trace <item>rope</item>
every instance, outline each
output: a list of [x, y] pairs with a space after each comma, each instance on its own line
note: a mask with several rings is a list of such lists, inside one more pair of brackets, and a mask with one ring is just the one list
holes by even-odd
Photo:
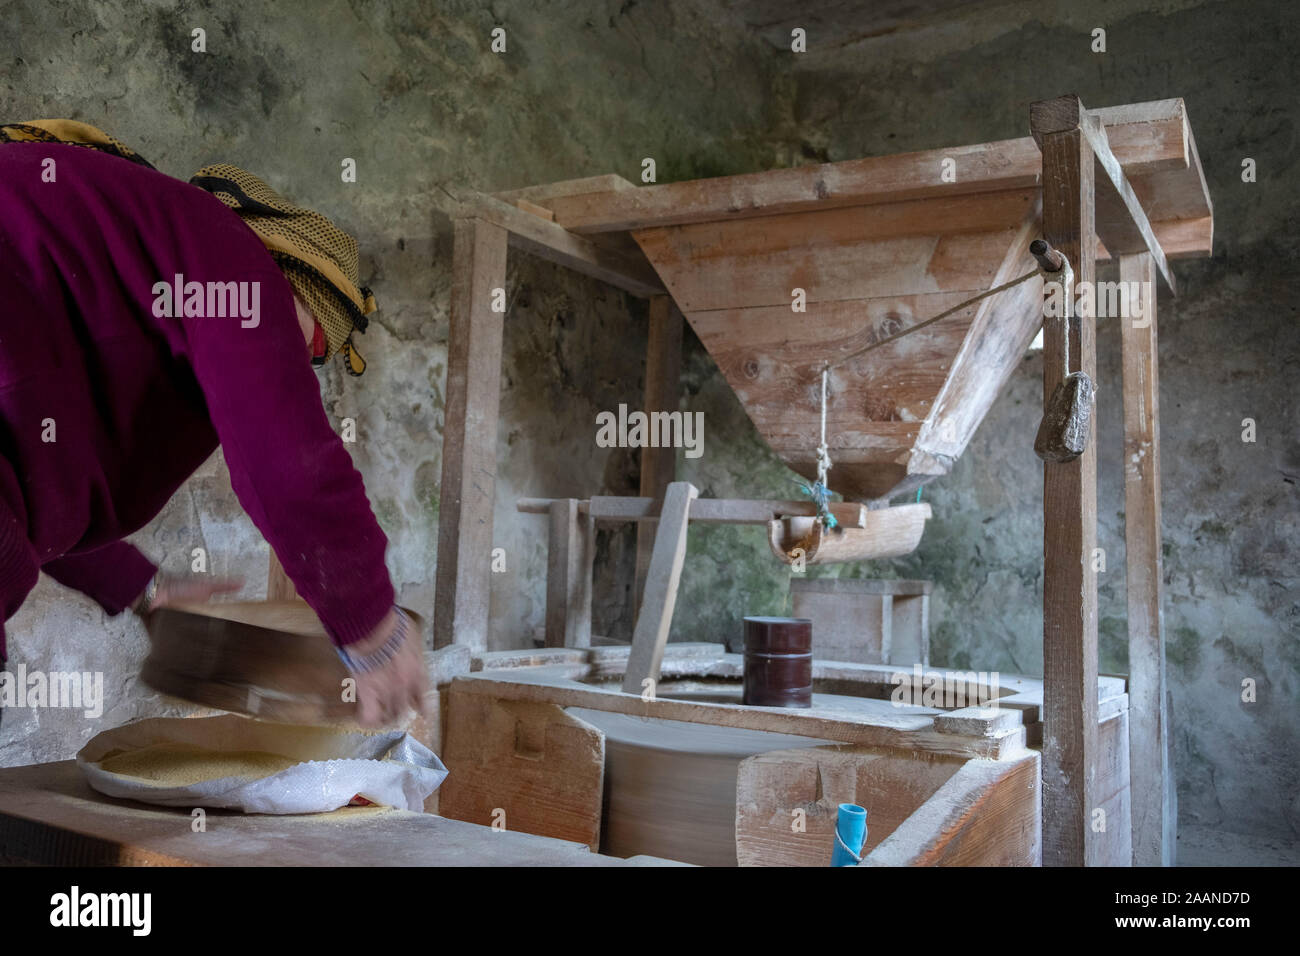
[[843, 839], [839, 831], [838, 822], [835, 831], [835, 837], [841, 848], [854, 860], [860, 864], [863, 858], [860, 854], [851, 849]]
[[826, 438], [827, 392], [829, 367], [822, 369], [821, 383], [820, 434], [820, 443], [817, 450], [818, 464], [818, 481], [823, 487], [828, 487], [827, 480], [828, 472], [832, 466]]
[[1064, 295], [1063, 310], [1064, 336], [1063, 354], [1064, 360], [1064, 378], [1070, 375], [1070, 322], [1072, 307], [1074, 275], [1069, 261], [1064, 254], [1058, 251], [1063, 263], [1061, 269], [1054, 273], [1044, 273], [1045, 277], [1049, 275], [1061, 282]]

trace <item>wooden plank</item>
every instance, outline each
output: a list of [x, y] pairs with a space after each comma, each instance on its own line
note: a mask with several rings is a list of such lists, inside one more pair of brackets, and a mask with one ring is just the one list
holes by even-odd
[[[972, 322], [961, 326], [964, 333], [955, 356], [948, 359], [952, 373], [946, 377], [925, 416], [925, 424], [908, 459], [933, 456], [949, 463], [961, 454], [1028, 349], [1042, 323], [1041, 295], [1042, 281], [1036, 278], [979, 302]], [[1025, 273], [1033, 264], [1028, 245], [1039, 236], [1042, 205], [1036, 201], [1029, 208], [990, 285], [1001, 285]], [[923, 474], [930, 470], [919, 459], [917, 471]]]
[[929, 665], [929, 594], [925, 593], [917, 595], [895, 595], [893, 599], [890, 650], [886, 663], [905, 665], [917, 663]]
[[[1044, 645], [1043, 864], [1080, 866], [1092, 863], [1093, 843], [1089, 823], [1096, 804], [1093, 791], [1097, 744], [1097, 586], [1092, 564], [1096, 538], [1096, 439], [1094, 434], [1081, 457], [1069, 463], [1044, 463]], [[1032, 105], [1031, 120], [1035, 136], [1043, 142], [1043, 237], [1068, 257], [1078, 283], [1095, 280], [1093, 207], [1095, 159], [1082, 127], [1087, 115], [1077, 97], [1069, 96]], [[1062, 379], [1066, 340], [1060, 319], [1044, 324], [1044, 404]], [[1092, 318], [1080, 317], [1071, 320], [1068, 349], [1073, 367], [1096, 377], [1095, 330]]]
[[963, 765], [941, 788], [864, 859], [863, 866], [1035, 866], [1045, 861], [1037, 806], [1038, 754], [1030, 754], [1013, 763], [972, 760]]
[[577, 499], [561, 499], [550, 504], [545, 641], [548, 647], [588, 648], [591, 643], [591, 574], [594, 546], [591, 520], [588, 515], [580, 513]]
[[[736, 853], [740, 866], [829, 866], [834, 843], [838, 804], [848, 802], [868, 809], [866, 854], [882, 843], [962, 767], [962, 761], [950, 758], [825, 748], [771, 751], [750, 757], [740, 764], [735, 783], [735, 819]], [[796, 828], [796, 811], [801, 811], [802, 828]]]
[[1104, 126], [1096, 115], [1090, 114], [1081, 127], [1095, 157], [1098, 170], [1095, 179], [1100, 188], [1096, 191], [1096, 232], [1112, 256], [1144, 251], [1151, 256], [1156, 269], [1170, 290], [1176, 293], [1176, 281], [1169, 268], [1163, 251], [1139, 199], [1108, 144]]
[[[815, 211], [734, 222], [713, 222], [636, 231], [633, 235], [690, 321], [700, 311], [791, 305], [793, 288], [803, 288], [812, 316], [824, 303], [936, 292], [983, 291], [989, 287], [1012, 239], [1038, 195], [1032, 191], [1017, 191], [997, 207], [998, 217], [987, 219], [979, 229], [963, 230], [941, 212], [953, 204], [943, 198], [918, 202]], [[908, 231], [894, 224], [895, 206], [904, 207], [905, 223], [930, 206], [941, 207], [925, 215], [925, 227]]]
[[[1098, 729], [1098, 760], [1096, 770], [1095, 799], [1104, 816], [1090, 821], [1091, 837], [1096, 845], [1095, 857], [1091, 865], [1127, 867], [1134, 865], [1130, 747], [1130, 721], [1136, 714], [1126, 708], [1099, 720]], [[1105, 830], [1097, 832], [1104, 819]]]
[[[614, 713], [806, 736], [864, 746], [901, 748], [919, 752], [999, 759], [1022, 752], [1027, 739], [1023, 725], [995, 736], [971, 736], [938, 732], [929, 714], [888, 704], [884, 712], [873, 710], [867, 719], [841, 706], [820, 707], [815, 693], [813, 709], [799, 710], [661, 698], [643, 700], [638, 693], [612, 692], [573, 680], [564, 667], [554, 668], [523, 668], [499, 673], [483, 672], [455, 679], [458, 686], [467, 691], [507, 700], [522, 700], [588, 708]], [[820, 671], [814, 665], [814, 681], [820, 674], [841, 674], [869, 666], [840, 663]], [[896, 668], [885, 668], [879, 680], [887, 687]]]
[[812, 621], [812, 653], [815, 659], [881, 664], [889, 663], [890, 641], [892, 621], [893, 595], [888, 593], [806, 591], [795, 586], [806, 582], [798, 578], [791, 578], [792, 615], [797, 618], [806, 618]]
[[299, 598], [293, 583], [289, 578], [275, 552], [273, 550], [269, 551], [266, 601], [291, 601]]
[[450, 693], [443, 759], [450, 772], [440, 792], [439, 809], [443, 816], [487, 826], [499, 821], [507, 829], [585, 844], [594, 851], [599, 849], [605, 753], [604, 733], [552, 704], [497, 700], [463, 691], [454, 684]]
[[[659, 185], [597, 191], [585, 189], [542, 202], [555, 212], [557, 221], [577, 233], [631, 230], [650, 227], [788, 213], [811, 208], [821, 209], [1034, 187], [1040, 184], [1040, 157], [1027, 138], [930, 150], [734, 176]], [[1112, 139], [1117, 158], [1137, 176], [1187, 176], [1188, 128], [1180, 100], [1165, 100], [1098, 110]], [[946, 158], [955, 162], [956, 182], [944, 182], [940, 175]]]
[[557, 198], [596, 193], [605, 193], [616, 190], [637, 188], [634, 183], [614, 173], [593, 176], [496, 192], [491, 195], [512, 204], [521, 199], [537, 204], [549, 209], [552, 202]]
[[547, 221], [554, 222], [554, 215], [552, 211], [529, 201], [521, 198], [515, 200], [513, 205], [521, 210], [537, 216]]
[[643, 259], [589, 238], [573, 234], [561, 226], [488, 195], [473, 192], [455, 193], [448, 191], [452, 198], [451, 213], [455, 218], [477, 218], [508, 231], [510, 246], [606, 282], [638, 296], [663, 294], [664, 289], [653, 268]]
[[[775, 517], [783, 515], [813, 516], [818, 512], [811, 501], [696, 498], [691, 501], [689, 515], [691, 521], [701, 523], [765, 525]], [[601, 521], [639, 521], [656, 522], [660, 520], [661, 501], [653, 498], [643, 497], [594, 496], [588, 501], [579, 503], [579, 510]], [[860, 503], [831, 503], [830, 509], [840, 522], [848, 527], [866, 527], [868, 509]], [[553, 499], [523, 498], [517, 502], [517, 510], [524, 513], [548, 513]]]
[[[649, 322], [646, 353], [644, 411], [649, 412], [678, 412], [679, 404], [683, 318], [670, 296], [653, 296], [649, 303]], [[671, 447], [646, 447], [641, 450], [640, 495], [661, 501], [669, 484], [675, 479], [676, 449]], [[654, 544], [654, 525], [641, 521], [637, 528], [635, 591], [638, 612]]]
[[687, 542], [688, 516], [692, 500], [698, 496], [698, 490], [688, 482], [671, 482], [666, 491], [640, 611], [637, 618], [628, 665], [622, 685], [625, 693], [642, 693], [644, 680], [658, 681], [664, 649], [668, 639]]
[[1165, 707], [1167, 691], [1162, 600], [1163, 583], [1159, 431], [1158, 344], [1154, 266], [1148, 253], [1120, 256], [1120, 281], [1140, 289], [1140, 316], [1120, 319], [1123, 385], [1126, 574], [1131, 716], [1129, 720], [1132, 762], [1133, 865], [1172, 866], [1172, 845], [1166, 845], [1168, 791], [1174, 786], [1168, 760], [1168, 717]]
[[375, 807], [346, 808], [331, 813], [287, 816], [211, 811], [206, 833], [195, 835], [189, 808], [152, 807], [117, 800], [91, 790], [73, 760], [0, 769], [0, 863], [55, 866], [313, 866], [382, 867], [407, 866], [621, 866], [647, 861], [624, 861], [591, 853], [587, 846], [514, 831], [503, 832], [431, 814]]
[[504, 315], [491, 310], [492, 290], [505, 287], [507, 235], [501, 227], [476, 219], [456, 220], [443, 444], [438, 547], [435, 589], [434, 647], [463, 643], [479, 653], [486, 649], [490, 600], [490, 570], [496, 466], [496, 444]]

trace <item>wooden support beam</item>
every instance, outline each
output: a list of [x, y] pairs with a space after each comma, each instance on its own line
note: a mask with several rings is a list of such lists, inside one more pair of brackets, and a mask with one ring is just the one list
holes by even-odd
[[269, 554], [266, 601], [282, 601], [299, 600], [295, 587], [285, 571], [275, 552], [271, 550]]
[[1135, 316], [1121, 319], [1123, 386], [1126, 569], [1130, 674], [1129, 707], [1133, 864], [1140, 866], [1173, 866], [1175, 827], [1171, 804], [1173, 781], [1168, 756], [1168, 722], [1162, 596], [1162, 559], [1157, 332], [1154, 264], [1148, 253], [1120, 256], [1120, 282], [1139, 291], [1139, 308], [1131, 309]]
[[[1098, 741], [1097, 684], [1097, 588], [1092, 556], [1096, 543], [1096, 439], [1093, 435], [1081, 457], [1067, 463], [1044, 463], [1044, 715], [1043, 754], [1043, 864], [1081, 867], [1096, 859], [1096, 836], [1091, 829]], [[1033, 104], [1030, 116], [1034, 138], [1042, 144], [1044, 238], [1071, 261], [1077, 283], [1095, 280], [1094, 180], [1096, 161], [1083, 126], [1089, 120], [1078, 97], [1068, 96]], [[1044, 404], [1062, 379], [1066, 343], [1062, 322], [1050, 319], [1044, 326]], [[1080, 316], [1069, 323], [1071, 367], [1096, 377], [1095, 320]]]
[[545, 641], [546, 647], [589, 647], [591, 643], [591, 593], [594, 522], [589, 515], [580, 513], [577, 499], [559, 499], [550, 505]]
[[[644, 408], [646, 412], [676, 412], [679, 406], [681, 355], [684, 319], [669, 295], [651, 297], [649, 304], [649, 322], [645, 369]], [[675, 479], [676, 449], [671, 447], [644, 447], [641, 451], [640, 496], [662, 500], [670, 482]], [[648, 522], [639, 522], [637, 530], [635, 593], [639, 604], [654, 544], [654, 526]]]
[[454, 249], [443, 446], [438, 549], [435, 588], [434, 647], [441, 648], [458, 642], [479, 653], [487, 648], [496, 462], [496, 445], [504, 314], [492, 311], [493, 290], [506, 286], [507, 233], [502, 227], [475, 218], [455, 221]]
[[[696, 498], [691, 503], [689, 515], [691, 521], [701, 523], [752, 525], [766, 525], [776, 517], [785, 516], [811, 517], [817, 514], [816, 506], [811, 501]], [[642, 521], [658, 522], [662, 502], [656, 498], [639, 497], [594, 496], [588, 500], [579, 500], [579, 511], [590, 515], [596, 520], [615, 522]], [[867, 526], [867, 515], [870, 509], [858, 502], [831, 503], [829, 509], [841, 524], [850, 528], [863, 528]], [[564, 499], [522, 498], [516, 503], [519, 513], [549, 514], [552, 501]]]
[[[1103, 242], [1110, 256], [1146, 251], [1152, 255], [1159, 272], [1171, 291], [1176, 292], [1176, 284], [1156, 235], [1120, 163], [1110, 149], [1104, 122], [1098, 112], [1086, 112], [1078, 127], [1093, 153], [1095, 165], [1094, 178], [1095, 195], [1094, 218], [1096, 236]], [[1036, 123], [1035, 111], [1049, 113], [1040, 119], [1043, 124], [1050, 126], [1060, 121], [1059, 117], [1049, 114], [1063, 98], [1031, 103], [1031, 128], [1035, 141], [1042, 147], [1042, 133]]]
[[[581, 181], [584, 185], [547, 195], [543, 186], [501, 194], [512, 199], [520, 195], [553, 210], [557, 222], [574, 232], [587, 234], [830, 208], [1036, 187], [1041, 182], [1039, 154], [1028, 137], [757, 173], [632, 188], [622, 181], [601, 191], [592, 180]], [[1161, 177], [1160, 193], [1169, 194], [1188, 177], [1190, 132], [1181, 100], [1173, 99], [1096, 110], [1109, 132], [1116, 158], [1136, 177]], [[944, 182], [938, 174], [946, 160], [953, 160], [959, 173], [956, 182]], [[1183, 209], [1172, 211], [1168, 219], [1209, 215], [1208, 205], [1200, 212]]]
[[698, 490], [688, 482], [672, 482], [666, 491], [640, 612], [637, 617], [632, 645], [622, 686], [624, 693], [642, 694], [644, 679], [658, 682], [664, 649], [668, 639], [686, 548], [690, 505], [698, 495]]
[[656, 272], [644, 257], [587, 237], [576, 235], [562, 226], [489, 195], [469, 191], [454, 193], [448, 190], [451, 200], [449, 211], [454, 218], [475, 218], [496, 225], [508, 233], [510, 246], [598, 279], [642, 297], [664, 294], [665, 290]]

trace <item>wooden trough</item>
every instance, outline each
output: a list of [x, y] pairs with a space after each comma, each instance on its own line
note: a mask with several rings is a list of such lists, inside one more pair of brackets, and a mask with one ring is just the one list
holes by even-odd
[[[801, 710], [740, 704], [741, 657], [710, 644], [673, 644], [665, 655], [658, 696], [649, 699], [619, 690], [630, 649], [616, 647], [487, 653], [473, 660], [474, 673], [454, 679], [447, 690], [443, 758], [451, 772], [440, 791], [440, 814], [483, 825], [504, 818], [506, 828], [583, 843], [602, 853], [627, 857], [646, 854], [701, 865], [827, 866], [830, 859], [836, 806], [843, 801], [867, 807], [869, 826], [863, 865], [1035, 865], [1041, 862], [1041, 815], [1038, 786], [1042, 685], [1030, 678], [815, 661], [813, 707]], [[1104, 757], [1096, 789], [1110, 824], [1101, 838], [1103, 863], [1126, 864], [1129, 856], [1127, 702], [1123, 680], [1103, 677], [1098, 687], [1099, 739]], [[963, 700], [927, 701], [919, 689], [930, 677], [980, 690]], [[914, 703], [893, 699], [902, 687], [918, 691]], [[977, 705], [991, 691], [997, 707]]]

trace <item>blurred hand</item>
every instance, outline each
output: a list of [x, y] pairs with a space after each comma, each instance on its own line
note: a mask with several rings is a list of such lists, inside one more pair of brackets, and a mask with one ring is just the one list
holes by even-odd
[[[416, 622], [408, 616], [405, 620], [406, 636], [391, 659], [379, 669], [352, 674], [357, 683], [357, 699], [359, 707], [359, 723], [367, 728], [391, 725], [413, 708], [419, 714], [425, 714], [424, 699], [428, 684], [423, 652], [423, 637]], [[382, 620], [374, 632], [363, 640], [347, 646], [347, 653], [357, 658], [376, 652], [387, 643], [399, 626], [399, 616], [394, 608]]]
[[194, 575], [183, 577], [166, 576], [159, 574], [156, 580], [156, 589], [151, 600], [146, 600], [144, 595], [137, 603], [136, 612], [143, 616], [166, 605], [181, 603], [200, 603], [208, 601], [215, 595], [237, 591], [244, 585], [241, 577], [212, 577], [208, 575]]

